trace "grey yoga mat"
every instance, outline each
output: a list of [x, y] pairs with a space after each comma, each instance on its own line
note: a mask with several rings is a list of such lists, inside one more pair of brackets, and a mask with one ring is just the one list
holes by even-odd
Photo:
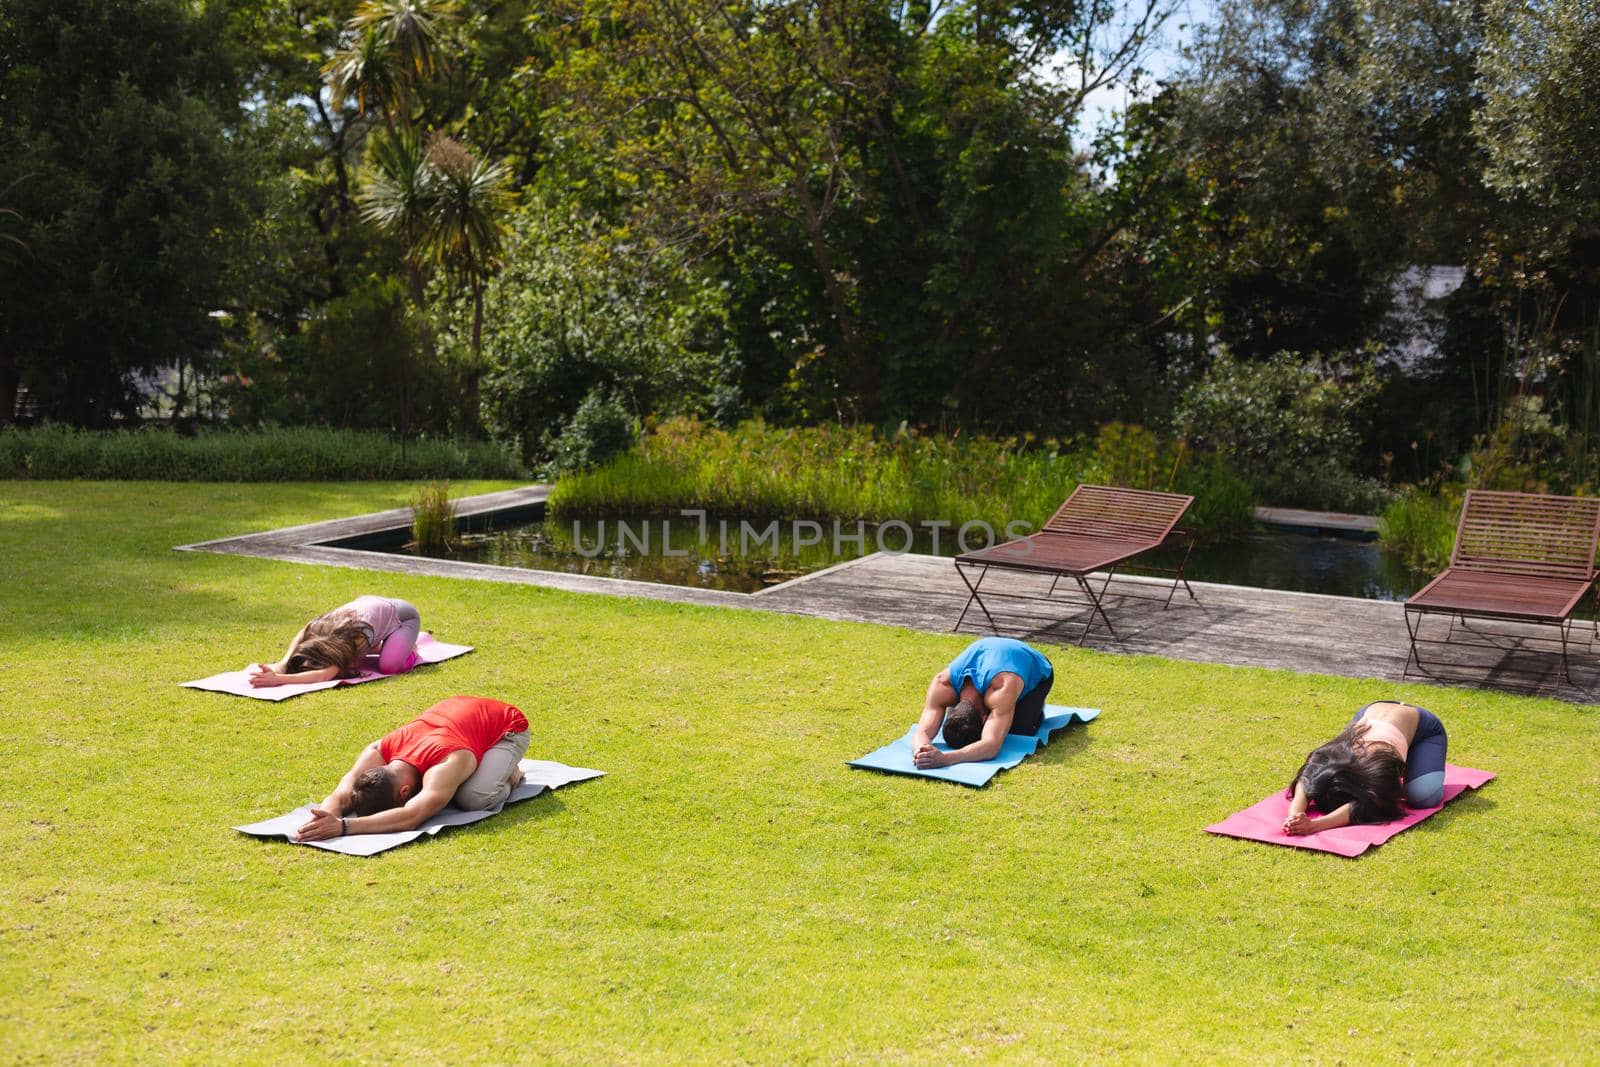
[[294, 842], [293, 834], [309, 817], [310, 805], [304, 805], [282, 816], [232, 828], [248, 835], [265, 838], [280, 838], [293, 843], [354, 856], [370, 856], [438, 832], [445, 828], [470, 824], [497, 814], [508, 805], [530, 799], [549, 789], [601, 776], [606, 772], [574, 767], [552, 761], [524, 759], [519, 763], [526, 777], [498, 809], [483, 811], [468, 811], [447, 807], [414, 830], [377, 834], [354, 834], [324, 841], [310, 842]]

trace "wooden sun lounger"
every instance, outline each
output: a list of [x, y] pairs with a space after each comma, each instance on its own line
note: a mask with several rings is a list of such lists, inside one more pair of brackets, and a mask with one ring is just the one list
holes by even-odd
[[[1037, 534], [958, 556], [954, 565], [971, 593], [953, 629], [959, 629], [974, 602], [980, 607], [993, 630], [999, 629], [978, 591], [991, 568], [1048, 574], [1055, 578], [1044, 597], [990, 591], [991, 596], [1050, 601], [1062, 576], [1072, 578], [1090, 601], [1090, 613], [1077, 643], [1082, 645], [1097, 615], [1115, 638], [1116, 634], [1103, 608], [1103, 596], [1117, 565], [1161, 546], [1184, 545], [1165, 604], [1169, 605], [1180, 581], [1193, 600], [1194, 595], [1182, 573], [1194, 541], [1193, 533], [1176, 526], [1195, 498], [1186, 495], [1080, 484]], [[1098, 591], [1087, 579], [1095, 570], [1108, 572]]]
[[1453, 616], [1447, 640], [1454, 636], [1456, 618], [1498, 619], [1530, 624], [1556, 626], [1560, 634], [1562, 677], [1570, 683], [1568, 641], [1570, 616], [1596, 581], [1595, 555], [1600, 533], [1600, 499], [1475, 490], [1469, 490], [1464, 501], [1452, 557], [1448, 568], [1405, 602], [1405, 614], [1411, 644], [1406, 671], [1414, 660], [1419, 671], [1425, 673], [1417, 643], [1423, 615], [1446, 614]]

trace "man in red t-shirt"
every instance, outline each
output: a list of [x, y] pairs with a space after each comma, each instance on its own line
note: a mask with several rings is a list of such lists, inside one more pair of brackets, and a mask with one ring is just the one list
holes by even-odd
[[416, 719], [368, 745], [332, 793], [311, 811], [311, 818], [297, 830], [298, 841], [324, 840], [348, 834], [393, 832], [414, 829], [451, 802], [463, 810], [489, 810], [498, 807], [523, 778], [518, 763], [529, 745], [528, 722], [516, 707], [486, 697], [456, 696], [437, 703]]

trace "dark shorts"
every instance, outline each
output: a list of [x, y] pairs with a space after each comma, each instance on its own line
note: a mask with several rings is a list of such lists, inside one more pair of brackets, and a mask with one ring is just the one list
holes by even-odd
[[1018, 699], [1009, 733], [1014, 734], [1035, 735], [1042, 726], [1044, 707], [1053, 682], [1053, 673], [1044, 677], [1035, 688]]

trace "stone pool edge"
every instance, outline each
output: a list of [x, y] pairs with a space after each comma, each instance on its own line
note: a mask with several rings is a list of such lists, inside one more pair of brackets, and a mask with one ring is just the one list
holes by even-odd
[[[704, 589], [638, 580], [573, 574], [333, 547], [329, 542], [387, 532], [410, 525], [411, 508], [400, 508], [175, 546], [176, 551], [206, 551], [291, 562], [400, 573], [494, 581], [613, 596], [636, 596], [654, 600], [794, 613], [794, 609], [771, 604], [768, 598], [806, 583], [877, 559], [886, 553], [879, 551], [826, 567], [750, 593]], [[545, 503], [554, 486], [541, 483], [519, 488], [458, 498], [454, 503], [459, 518]], [[1396, 603], [1342, 595], [1193, 581], [1195, 587], [1361, 603]], [[1116, 576], [1119, 582], [1159, 585], [1170, 584], [1171, 578], [1126, 574]]]
[[[869, 560], [881, 553], [871, 553], [749, 593], [703, 589], [652, 582], [383, 553], [335, 546], [329, 543], [406, 528], [411, 523], [412, 509], [404, 507], [175, 546], [174, 551], [211, 552], [290, 562], [399, 573], [491, 581], [613, 596], [632, 596], [680, 603], [765, 610], [774, 610], [761, 604], [761, 597]], [[454, 500], [458, 519], [546, 503], [553, 486], [538, 484], [515, 489], [464, 497]]]

